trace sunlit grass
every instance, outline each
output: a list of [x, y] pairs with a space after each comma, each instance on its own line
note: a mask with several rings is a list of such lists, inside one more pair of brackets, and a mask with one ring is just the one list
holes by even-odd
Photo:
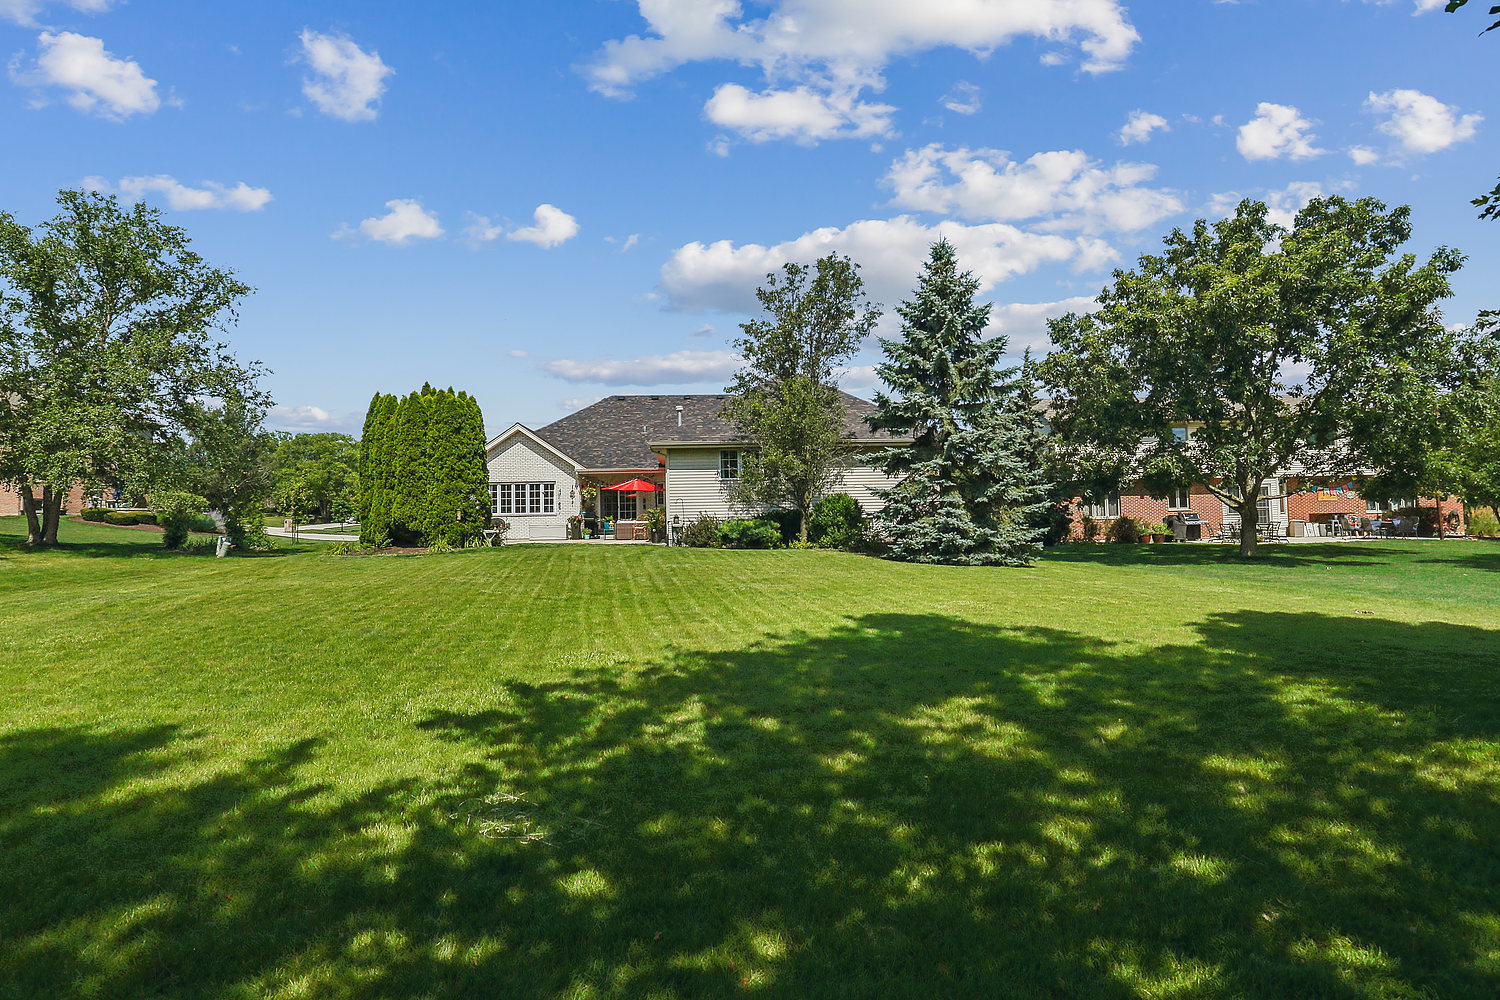
[[19, 525], [0, 523], [0, 996], [342, 997], [1059, 996], [1114, 997], [1494, 997], [1500, 990], [1500, 545], [1468, 542], [1286, 547], [1251, 565], [1208, 547], [1079, 547], [1028, 571], [915, 568], [833, 553], [522, 546], [433, 557], [324, 557], [309, 546], [231, 560], [162, 554], [156, 534], [67, 524], [71, 552], [31, 554], [13, 544]]

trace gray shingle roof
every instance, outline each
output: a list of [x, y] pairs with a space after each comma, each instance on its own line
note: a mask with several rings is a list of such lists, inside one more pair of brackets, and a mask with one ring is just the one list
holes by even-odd
[[[728, 395], [718, 394], [674, 395], [613, 395], [535, 431], [538, 436], [588, 469], [652, 469], [659, 464], [647, 442], [714, 443], [742, 440], [721, 414]], [[841, 392], [846, 408], [844, 436], [861, 439], [894, 438], [886, 432], [871, 432], [862, 417], [875, 413], [874, 404]], [[682, 426], [678, 426], [677, 407], [682, 406]]]

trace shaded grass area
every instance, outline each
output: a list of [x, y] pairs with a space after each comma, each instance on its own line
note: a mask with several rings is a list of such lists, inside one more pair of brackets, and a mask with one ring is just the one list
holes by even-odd
[[0, 874], [0, 996], [703, 996], [1492, 997], [1500, 988], [1500, 688], [1500, 627], [1491, 574], [1476, 563], [1500, 548], [1391, 545], [1301, 547], [1295, 564], [1053, 561], [1026, 572], [905, 567], [831, 553], [534, 546], [419, 558], [184, 560], [0, 551], [0, 687]]

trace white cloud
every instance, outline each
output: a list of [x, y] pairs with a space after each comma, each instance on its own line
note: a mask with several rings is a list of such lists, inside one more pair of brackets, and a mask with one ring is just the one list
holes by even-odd
[[705, 323], [690, 332], [690, 336], [697, 338], [706, 338], [712, 336], [716, 333], [716, 328], [711, 324]]
[[662, 267], [660, 286], [676, 309], [757, 313], [754, 291], [769, 273], [789, 261], [810, 262], [831, 252], [846, 254], [859, 263], [869, 297], [890, 307], [908, 296], [932, 244], [942, 237], [955, 244], [964, 267], [975, 272], [982, 293], [1007, 279], [1049, 263], [1070, 263], [1075, 269], [1092, 271], [1113, 262], [1119, 255], [1103, 240], [1030, 232], [1000, 222], [972, 226], [949, 220], [928, 226], [907, 215], [885, 220], [862, 220], [841, 228], [823, 228], [775, 245], [691, 242], [677, 249]]
[[961, 81], [955, 84], [952, 92], [939, 100], [945, 109], [963, 115], [972, 115], [981, 110], [980, 90], [977, 86], [967, 82]]
[[765, 17], [748, 17], [740, 0], [639, 0], [639, 10], [648, 27], [647, 33], [607, 42], [592, 65], [585, 69], [595, 90], [618, 97], [635, 84], [692, 61], [723, 60], [759, 64], [768, 74], [794, 78], [818, 75], [837, 82], [874, 81], [891, 58], [941, 47], [955, 47], [982, 55], [1019, 37], [1030, 36], [1056, 42], [1076, 42], [1083, 54], [1082, 68], [1089, 73], [1118, 69], [1139, 39], [1119, 0], [956, 0], [767, 0]]
[[[47, 0], [0, 0], [0, 17], [26, 27], [37, 27], [37, 16], [47, 5]], [[63, 0], [63, 5], [83, 13], [93, 14], [108, 11], [114, 0]]]
[[412, 239], [434, 239], [442, 236], [444, 232], [435, 214], [425, 210], [416, 199], [395, 199], [384, 203], [389, 210], [386, 215], [368, 218], [362, 221], [354, 231], [346, 227], [333, 235], [337, 238], [363, 238], [395, 245], [404, 245]]
[[1256, 116], [1238, 129], [1237, 149], [1248, 160], [1273, 159], [1285, 156], [1297, 160], [1314, 157], [1326, 152], [1313, 145], [1316, 137], [1311, 131], [1316, 123], [1303, 117], [1296, 107], [1265, 102], [1257, 105]]
[[116, 119], [155, 112], [161, 104], [156, 81], [146, 77], [138, 63], [117, 57], [105, 50], [102, 39], [66, 32], [42, 32], [38, 37], [38, 55], [33, 69], [22, 73], [13, 62], [12, 77], [18, 83], [29, 86], [58, 88], [67, 92], [65, 101], [79, 111]]
[[896, 109], [889, 105], [864, 103], [856, 100], [857, 88], [845, 88], [825, 93], [803, 86], [787, 89], [769, 89], [756, 93], [733, 83], [719, 86], [704, 107], [705, 116], [716, 125], [729, 129], [754, 142], [789, 139], [806, 144], [833, 138], [859, 138], [890, 135], [893, 131], [890, 116]]
[[636, 385], [645, 386], [726, 380], [740, 365], [741, 358], [732, 352], [723, 350], [706, 351], [684, 350], [666, 355], [640, 357], [630, 360], [557, 360], [541, 364], [541, 369], [569, 382], [594, 382], [610, 385]]
[[1121, 145], [1148, 142], [1154, 130], [1170, 131], [1170, 126], [1164, 117], [1138, 109], [1131, 112], [1125, 125], [1118, 131], [1117, 138]]
[[1383, 93], [1370, 93], [1365, 106], [1370, 113], [1389, 116], [1377, 126], [1380, 131], [1394, 138], [1406, 152], [1423, 154], [1436, 152], [1473, 137], [1483, 116], [1477, 113], [1460, 115], [1458, 107], [1448, 105], [1420, 91], [1409, 89], [1394, 89]]
[[534, 210], [534, 225], [514, 230], [505, 234], [506, 240], [529, 242], [544, 248], [552, 248], [570, 239], [578, 233], [579, 227], [574, 217], [550, 204], [543, 203]]
[[[1281, 189], [1264, 190], [1254, 193], [1268, 208], [1268, 221], [1286, 228], [1291, 228], [1294, 223], [1296, 214], [1312, 200], [1325, 194], [1323, 186], [1316, 182], [1293, 182]], [[1208, 213], [1215, 218], [1231, 215], [1238, 204], [1247, 195], [1234, 191], [1212, 195]]]
[[300, 35], [303, 57], [314, 74], [303, 79], [303, 94], [325, 114], [350, 122], [374, 120], [377, 116], [377, 105], [386, 88], [385, 78], [395, 72], [373, 51], [366, 52], [350, 39], [304, 29]]
[[1007, 152], [989, 149], [948, 148], [935, 144], [906, 152], [892, 164], [884, 182], [895, 191], [894, 204], [911, 209], [959, 216], [966, 219], [989, 221], [1047, 220], [1038, 227], [1045, 230], [1137, 231], [1183, 210], [1183, 203], [1173, 191], [1141, 186], [1156, 174], [1155, 165], [1123, 162], [1106, 168], [1080, 150], [1040, 152], [1023, 161], [1013, 160]]
[[[981, 57], [1018, 38], [1031, 37], [1081, 50], [1081, 69], [1092, 74], [1120, 68], [1139, 38], [1120, 0], [811, 0], [762, 0], [750, 6], [738, 0], [637, 0], [646, 31], [606, 42], [591, 64], [583, 68], [593, 90], [614, 97], [627, 97], [634, 85], [692, 62], [725, 61], [760, 67], [768, 89], [756, 94], [737, 84], [722, 85], [704, 110], [711, 119], [758, 141], [784, 137], [806, 142], [839, 136], [887, 135], [893, 108], [859, 101], [860, 91], [884, 88], [883, 70], [892, 59], [939, 48], [960, 48]], [[1055, 48], [1042, 57], [1049, 64], [1067, 59]]]
[[493, 223], [489, 217], [468, 213], [470, 224], [464, 228], [464, 237], [471, 245], [475, 245], [490, 242], [498, 238], [504, 234], [506, 228], [504, 224]]
[[1372, 165], [1378, 162], [1380, 158], [1380, 153], [1371, 147], [1357, 145], [1349, 147], [1346, 151], [1353, 162], [1358, 166], [1365, 166]]
[[856, 393], [869, 390], [881, 385], [882, 381], [877, 374], [873, 365], [859, 365], [851, 367], [844, 372], [839, 380], [840, 387], [845, 391]]
[[213, 209], [227, 209], [243, 212], [259, 211], [273, 199], [268, 189], [251, 187], [242, 181], [232, 186], [207, 180], [198, 188], [191, 187], [180, 182], [170, 175], [162, 175], [125, 177], [115, 185], [100, 177], [86, 177], [83, 183], [87, 189], [110, 193], [116, 192], [130, 201], [139, 201], [154, 193], [162, 196], [171, 210], [178, 211]]
[[275, 405], [267, 412], [266, 423], [269, 429], [297, 432], [333, 432], [357, 428], [357, 418], [351, 415], [336, 416], [320, 407], [308, 405], [298, 406]]
[[571, 412], [584, 408], [600, 401], [604, 397], [600, 396], [587, 396], [585, 397], [573, 397], [565, 399], [559, 401], [559, 406], [565, 410]]
[[1027, 347], [1036, 352], [1045, 352], [1051, 345], [1046, 321], [1069, 313], [1091, 313], [1098, 307], [1093, 297], [1076, 296], [1053, 302], [1035, 303], [1011, 303], [992, 307], [986, 332], [991, 336], [1003, 334], [1007, 337], [1009, 350], [1018, 355]]

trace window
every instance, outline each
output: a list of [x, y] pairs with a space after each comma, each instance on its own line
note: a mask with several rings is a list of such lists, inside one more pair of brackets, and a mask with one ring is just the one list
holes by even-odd
[[1185, 510], [1190, 509], [1190, 488], [1183, 488], [1170, 491], [1168, 498], [1169, 508], [1175, 510]]
[[489, 483], [493, 514], [555, 514], [556, 483]]
[[736, 450], [721, 450], [719, 454], [719, 479], [724, 480], [736, 480], [740, 478], [740, 452]]
[[1188, 430], [1186, 426], [1174, 426], [1172, 429], [1173, 440], [1180, 443], [1188, 441]]
[[1084, 505], [1084, 512], [1089, 516], [1097, 520], [1102, 519], [1115, 518], [1120, 516], [1120, 497], [1118, 493], [1110, 493], [1101, 503], [1088, 503]]
[[1379, 514], [1390, 513], [1402, 509], [1414, 507], [1414, 503], [1408, 499], [1397, 499], [1385, 501], [1366, 500], [1367, 514]]

